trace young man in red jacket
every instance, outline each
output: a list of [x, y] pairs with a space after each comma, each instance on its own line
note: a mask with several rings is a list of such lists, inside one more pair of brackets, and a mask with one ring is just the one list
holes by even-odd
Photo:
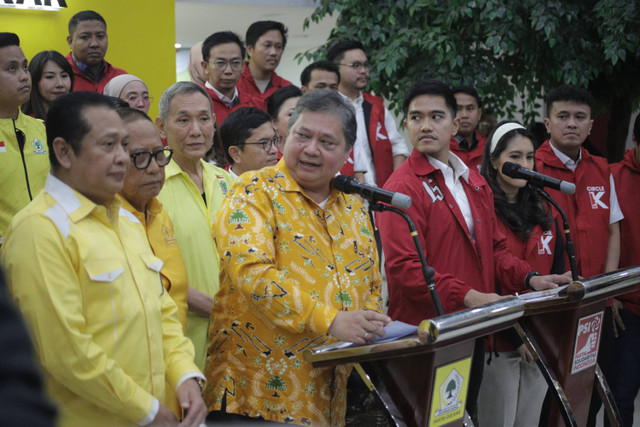
[[[497, 280], [511, 293], [520, 292], [530, 288], [540, 290], [554, 287], [568, 281], [567, 277], [558, 275], [540, 276], [525, 262], [512, 255], [507, 248], [505, 235], [498, 231], [494, 208], [493, 195], [488, 184], [477, 172], [468, 168], [449, 148], [451, 137], [456, 134], [459, 122], [456, 116], [456, 101], [450, 88], [438, 80], [426, 79], [415, 84], [406, 95], [403, 106], [407, 131], [414, 148], [409, 158], [391, 176], [383, 188], [409, 195], [413, 202], [406, 211], [413, 220], [428, 264], [435, 269], [435, 283], [445, 314], [497, 301], [503, 298], [495, 293]], [[437, 316], [432, 299], [422, 274], [422, 267], [408, 228], [402, 217], [390, 212], [382, 212], [377, 215], [377, 223], [381, 234], [389, 292], [388, 314], [394, 319], [417, 325], [421, 320]], [[473, 412], [481, 377], [484, 357], [483, 340], [476, 342], [468, 402], [469, 413]]]
[[215, 32], [204, 40], [202, 47], [202, 67], [207, 81], [202, 85], [212, 99], [216, 122], [219, 128], [230, 112], [242, 106], [255, 106], [264, 110], [266, 105], [260, 100], [255, 101], [246, 94], [240, 95], [237, 85], [243, 70], [245, 52], [245, 48], [239, 36], [231, 31]]
[[352, 103], [355, 109], [358, 128], [356, 143], [341, 173], [354, 176], [359, 180], [371, 185], [382, 187], [393, 171], [407, 158], [409, 151], [404, 139], [397, 131], [394, 118], [385, 107], [382, 98], [370, 94], [362, 91], [368, 86], [369, 72], [369, 63], [362, 43], [355, 40], [346, 40], [337, 43], [330, 48], [327, 55], [327, 59], [337, 64], [340, 72], [339, 92]]
[[[615, 328], [610, 361], [606, 377], [621, 415], [623, 427], [633, 426], [634, 402], [640, 388], [640, 290], [622, 295], [611, 301]], [[640, 266], [640, 225], [635, 216], [640, 209], [640, 151], [638, 147], [640, 143], [640, 114], [635, 121], [632, 135], [634, 148], [627, 151], [622, 161], [610, 166], [617, 190], [622, 196], [619, 201], [621, 209], [625, 217], [620, 223], [620, 267]]]
[[87, 10], [76, 13], [69, 21], [69, 33], [67, 40], [71, 52], [66, 56], [72, 68], [74, 75], [74, 82], [72, 91], [88, 91], [102, 94], [105, 86], [112, 78], [122, 74], [128, 74], [125, 70], [114, 67], [104, 60], [108, 46], [108, 41], [106, 23], [103, 17], [95, 11]]
[[469, 167], [479, 172], [482, 161], [483, 153], [487, 138], [477, 131], [478, 124], [482, 115], [482, 105], [480, 97], [476, 89], [470, 86], [456, 86], [453, 90], [457, 105], [457, 116], [460, 120], [460, 124], [457, 133], [451, 141], [450, 150], [455, 154]]
[[279, 63], [287, 41], [287, 29], [282, 23], [274, 21], [256, 21], [248, 28], [245, 39], [249, 61], [245, 63], [243, 72], [237, 86], [241, 97], [260, 98], [266, 102], [267, 98], [280, 87], [288, 86], [293, 83], [280, 77], [275, 71]]

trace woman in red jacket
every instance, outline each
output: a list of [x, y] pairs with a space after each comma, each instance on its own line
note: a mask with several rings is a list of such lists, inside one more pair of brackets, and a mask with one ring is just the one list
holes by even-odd
[[[524, 179], [515, 179], [502, 174], [502, 168], [505, 162], [512, 162], [531, 170], [535, 170], [534, 147], [531, 134], [520, 123], [513, 121], [502, 121], [489, 137], [485, 148], [481, 171], [494, 193], [494, 203], [499, 230], [507, 235], [507, 245], [511, 253], [529, 263], [534, 269], [542, 274], [562, 274], [564, 270], [564, 255], [562, 235], [556, 218], [557, 214], [547, 202]], [[513, 329], [493, 337], [485, 355], [487, 360], [478, 401], [478, 413], [480, 425], [521, 426], [537, 426], [539, 417], [547, 386], [532, 357]], [[496, 289], [497, 293], [502, 294], [501, 289]]]

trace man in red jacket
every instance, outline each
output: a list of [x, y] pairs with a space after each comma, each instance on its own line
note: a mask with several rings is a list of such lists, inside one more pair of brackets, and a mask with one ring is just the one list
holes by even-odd
[[[610, 361], [606, 376], [621, 416], [623, 427], [633, 426], [634, 402], [640, 388], [640, 290], [622, 295], [612, 302], [613, 315], [617, 322]], [[632, 135], [634, 148], [627, 151], [622, 161], [610, 166], [616, 187], [623, 197], [619, 200], [621, 209], [625, 217], [620, 223], [620, 267], [640, 266], [640, 225], [635, 216], [640, 209], [640, 151], [638, 147], [640, 143], [640, 114], [635, 121]]]
[[477, 129], [482, 113], [482, 105], [480, 97], [476, 89], [470, 86], [457, 86], [453, 90], [457, 105], [457, 116], [460, 120], [460, 125], [457, 133], [451, 142], [450, 150], [455, 154], [469, 167], [479, 172], [481, 166], [483, 153], [486, 141], [486, 137], [479, 133]]
[[398, 133], [394, 118], [385, 107], [382, 98], [370, 94], [362, 91], [367, 87], [369, 78], [369, 63], [362, 43], [355, 40], [345, 40], [337, 43], [330, 48], [326, 58], [339, 66], [340, 73], [339, 92], [350, 101], [356, 111], [356, 117], [358, 128], [356, 143], [341, 173], [354, 176], [359, 180], [368, 184], [382, 187], [393, 171], [407, 158], [409, 151], [404, 138]]
[[216, 122], [219, 128], [230, 112], [242, 106], [256, 106], [264, 110], [266, 106], [261, 102], [256, 103], [246, 94], [240, 95], [237, 85], [243, 70], [245, 52], [245, 48], [238, 35], [230, 31], [215, 32], [204, 40], [202, 47], [202, 65], [207, 81], [202, 85], [212, 99]]
[[245, 65], [239, 82], [237, 86], [241, 97], [260, 98], [266, 102], [267, 98], [280, 87], [288, 86], [293, 83], [278, 76], [275, 70], [278, 66], [287, 41], [287, 29], [282, 23], [274, 21], [256, 21], [248, 29], [245, 38], [249, 60]]
[[74, 80], [73, 91], [88, 91], [102, 94], [105, 86], [112, 78], [122, 74], [128, 74], [125, 70], [114, 67], [104, 60], [108, 46], [108, 41], [106, 23], [103, 17], [95, 11], [87, 10], [76, 13], [69, 21], [69, 33], [67, 40], [71, 52], [66, 56], [73, 70]]
[[[456, 117], [456, 100], [448, 86], [438, 80], [426, 79], [415, 84], [406, 95], [403, 106], [407, 131], [414, 149], [408, 159], [391, 176], [383, 188], [409, 195], [413, 202], [407, 213], [413, 220], [427, 261], [435, 270], [435, 285], [440, 297], [444, 311], [448, 313], [497, 301], [502, 298], [495, 293], [497, 280], [511, 293], [520, 292], [529, 288], [540, 290], [554, 287], [568, 281], [568, 277], [556, 275], [540, 276], [524, 261], [517, 258], [508, 251], [504, 234], [498, 231], [492, 192], [484, 179], [475, 171], [468, 168], [449, 148], [451, 137], [457, 133], [459, 121]], [[381, 212], [376, 217], [382, 239], [389, 293], [388, 313], [391, 318], [416, 325], [422, 320], [436, 316], [434, 305], [422, 274], [422, 267], [408, 228], [402, 217], [390, 212]], [[469, 413], [473, 412], [482, 374], [484, 355], [482, 338], [476, 344], [468, 402]]]

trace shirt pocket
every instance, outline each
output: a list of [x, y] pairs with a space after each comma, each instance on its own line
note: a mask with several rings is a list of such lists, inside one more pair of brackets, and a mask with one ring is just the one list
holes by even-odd
[[133, 316], [132, 305], [130, 299], [135, 295], [130, 295], [131, 289], [130, 274], [124, 274], [125, 268], [118, 259], [103, 259], [85, 263], [84, 267], [89, 279], [86, 288], [86, 297], [85, 316], [88, 326], [108, 322], [113, 322]]
[[151, 285], [152, 283], [151, 290], [153, 294], [162, 295], [165, 289], [162, 283], [161, 275], [160, 274], [164, 263], [162, 260], [151, 253], [142, 253], [141, 256], [143, 262], [151, 272], [155, 273], [156, 279], [150, 281]]

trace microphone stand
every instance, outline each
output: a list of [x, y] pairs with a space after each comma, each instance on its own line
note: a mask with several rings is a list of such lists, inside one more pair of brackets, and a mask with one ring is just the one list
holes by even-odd
[[572, 277], [573, 282], [579, 280], [576, 263], [574, 245], [571, 239], [569, 225], [568, 220], [565, 213], [556, 201], [552, 199], [550, 195], [540, 187], [533, 185], [538, 194], [542, 196], [546, 200], [553, 205], [560, 214], [563, 220], [564, 231], [566, 238], [566, 249], [569, 260]]
[[427, 264], [426, 258], [425, 258], [415, 225], [407, 213], [393, 206], [388, 205], [384, 205], [380, 203], [370, 201], [370, 209], [373, 211], [386, 211], [393, 212], [403, 217], [407, 223], [421, 262], [423, 276], [429, 290], [437, 315], [440, 316], [444, 315], [444, 311], [442, 307], [440, 299], [435, 286], [435, 282], [434, 278], [435, 270]]

